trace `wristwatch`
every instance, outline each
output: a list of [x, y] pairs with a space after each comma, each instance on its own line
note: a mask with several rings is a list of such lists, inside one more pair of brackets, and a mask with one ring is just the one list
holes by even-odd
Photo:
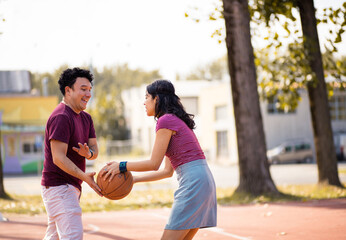
[[88, 158], [86, 159], [91, 159], [93, 156], [93, 152], [90, 148], [89, 150], [91, 154], [92, 155]]

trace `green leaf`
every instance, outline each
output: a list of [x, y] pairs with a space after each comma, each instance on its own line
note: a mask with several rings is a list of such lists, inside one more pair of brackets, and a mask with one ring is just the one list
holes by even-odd
[[276, 31], [274, 38], [274, 40], [278, 40], [278, 38], [279, 36], [277, 32]]
[[338, 35], [335, 40], [334, 43], [339, 43], [343, 40], [341, 40], [341, 35]]

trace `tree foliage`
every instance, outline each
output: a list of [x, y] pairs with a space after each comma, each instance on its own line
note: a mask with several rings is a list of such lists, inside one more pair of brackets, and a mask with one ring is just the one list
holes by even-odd
[[[50, 72], [40, 73], [33, 73], [31, 74], [31, 78], [32, 88], [39, 93], [39, 94], [44, 95], [45, 90], [44, 89], [46, 86], [46, 94], [49, 96], [57, 96], [61, 102], [62, 98], [62, 95], [59, 89], [58, 82], [60, 75], [64, 70], [68, 68], [68, 65], [64, 64], [65, 65], [62, 65], [51, 73]], [[46, 81], [46, 83], [43, 82]]]
[[221, 80], [227, 73], [228, 75], [227, 66], [227, 57], [225, 54], [225, 56], [210, 62], [210, 63], [203, 66], [199, 66], [194, 69], [189, 73], [187, 75], [184, 79], [191, 80]]
[[[315, 79], [314, 73], [311, 71], [303, 44], [299, 15], [297, 8], [297, 0], [254, 0], [250, 2], [249, 8], [251, 19], [251, 29], [252, 41], [254, 46], [255, 62], [258, 74], [258, 81], [261, 99], [272, 101], [274, 97], [278, 100], [277, 109], [284, 111], [292, 111], [297, 107], [301, 99], [299, 91], [300, 88], [306, 88], [306, 85]], [[316, 14], [318, 24], [328, 26], [328, 35], [322, 37], [326, 38], [324, 46], [325, 51], [323, 54], [323, 66], [325, 74], [329, 79], [333, 79], [333, 83], [328, 83], [329, 96], [333, 95], [333, 89], [336, 88], [343, 91], [346, 87], [346, 69], [345, 56], [338, 55], [338, 46], [342, 44], [342, 37], [345, 31], [346, 23], [346, 2], [344, 2], [341, 8], [335, 9], [331, 8], [317, 9]], [[200, 16], [196, 9], [192, 9], [190, 13], [184, 14], [194, 21], [198, 22], [205, 20], [216, 22], [224, 22], [222, 1], [218, 1], [210, 12], [208, 16]], [[209, 66], [199, 67], [192, 71], [187, 77], [197, 79], [206, 79]], [[224, 41], [225, 37], [225, 31], [224, 26], [215, 23], [215, 30], [211, 35], [220, 43]], [[264, 41], [264, 45], [257, 44]]]
[[[297, 1], [280, 0], [256, 0], [252, 10], [253, 22], [258, 26], [264, 22], [267, 27], [267, 34], [264, 39], [269, 42], [265, 47], [256, 51], [256, 64], [261, 73], [259, 81], [262, 97], [271, 99], [274, 96], [278, 96], [279, 102], [278, 107], [285, 109], [294, 109], [301, 98], [297, 89], [304, 88], [309, 84], [316, 85], [316, 77], [310, 68], [307, 50], [303, 43], [304, 39], [299, 22], [297, 7]], [[340, 43], [346, 26], [346, 1], [341, 8], [336, 9], [326, 8], [316, 13], [318, 24], [328, 24], [330, 34], [326, 36], [325, 52], [323, 55], [323, 66], [325, 71], [325, 75], [331, 77], [336, 84], [331, 85], [342, 90], [346, 87], [345, 77], [345, 65], [343, 61], [344, 57], [337, 56], [337, 47]], [[280, 27], [285, 34], [279, 34]], [[282, 46], [284, 41], [286, 45]]]

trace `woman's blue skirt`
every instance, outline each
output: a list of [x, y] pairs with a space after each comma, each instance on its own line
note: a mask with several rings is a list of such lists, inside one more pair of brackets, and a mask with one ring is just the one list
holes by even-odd
[[216, 189], [214, 179], [205, 159], [197, 160], [181, 165], [176, 168], [177, 178], [179, 183], [179, 187], [174, 194], [174, 200], [171, 213], [165, 229], [172, 230], [181, 230], [198, 228], [215, 227], [217, 222], [217, 208]]

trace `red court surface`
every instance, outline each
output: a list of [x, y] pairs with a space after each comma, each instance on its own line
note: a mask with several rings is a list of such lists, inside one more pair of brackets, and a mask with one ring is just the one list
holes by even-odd
[[[333, 199], [307, 202], [277, 203], [229, 206], [228, 207], [218, 206], [218, 226], [214, 228], [203, 229], [198, 232], [193, 240], [226, 240], [230, 239], [247, 240], [334, 240], [346, 240], [346, 199]], [[83, 213], [84, 235], [84, 240], [105, 240], [109, 239], [120, 240], [151, 240], [160, 239], [164, 227], [170, 211], [170, 209], [161, 209], [88, 213]], [[46, 215], [33, 216], [9, 214], [2, 214], [9, 220], [5, 222], [0, 222], [0, 240], [34, 240], [43, 238], [46, 227]]]

